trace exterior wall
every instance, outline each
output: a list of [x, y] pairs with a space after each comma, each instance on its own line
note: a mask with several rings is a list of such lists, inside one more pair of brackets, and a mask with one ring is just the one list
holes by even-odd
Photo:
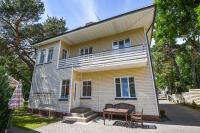
[[[153, 82], [149, 64], [145, 67], [134, 68], [127, 69], [123, 69], [108, 71], [100, 71], [96, 72], [84, 73], [74, 72], [73, 75], [72, 87], [73, 85], [72, 92], [71, 102], [69, 105], [69, 101], [59, 101], [60, 94], [61, 88], [61, 81], [64, 79], [71, 79], [72, 72], [72, 68], [57, 69], [57, 62], [61, 57], [63, 48], [68, 50], [70, 56], [77, 56], [79, 52], [79, 48], [90, 46], [93, 46], [93, 53], [108, 50], [112, 50], [112, 42], [128, 37], [131, 39], [132, 45], [145, 44], [144, 30], [145, 29], [141, 28], [129, 31], [115, 35], [86, 42], [72, 46], [67, 44], [61, 41], [42, 46], [38, 50], [54, 47], [53, 59], [51, 63], [47, 63], [35, 66], [32, 80], [32, 84], [30, 96], [29, 107], [32, 108], [49, 109], [53, 110], [57, 112], [68, 112], [70, 104], [72, 108], [79, 105], [85, 107], [89, 107], [96, 111], [101, 112], [104, 107], [106, 103], [124, 103], [122, 102], [133, 104], [136, 106], [136, 110], [140, 112], [144, 108], [144, 115], [158, 115], [158, 108], [156, 102], [156, 95], [154, 91]], [[114, 78], [121, 76], [134, 76], [135, 80], [136, 94], [137, 100], [115, 100], [115, 91]], [[76, 79], [78, 83], [77, 86], [77, 91], [80, 91], [82, 87], [82, 80], [92, 80], [92, 99], [79, 99], [80, 103], [74, 102], [74, 82]]]
[[[99, 72], [85, 73], [80, 74], [81, 76], [77, 79], [86, 80], [91, 80], [92, 82], [92, 95], [91, 99], [81, 99], [81, 106], [91, 108], [96, 111], [101, 112], [105, 106], [105, 104], [110, 103], [114, 104], [119, 103], [127, 103], [132, 104], [136, 106], [136, 111], [141, 111], [143, 107], [144, 115], [154, 115], [158, 116], [158, 108], [156, 102], [156, 95], [154, 92], [154, 87], [153, 89], [151, 74], [148, 66], [145, 67], [138, 68], [132, 69], [126, 69], [110, 71]], [[135, 87], [137, 100], [115, 100], [115, 87], [114, 78], [117, 77], [121, 77], [123, 76], [134, 76], [135, 82]]]
[[79, 54], [79, 48], [83, 48], [91, 46], [93, 46], [93, 51], [94, 53], [108, 50], [112, 50], [112, 43], [115, 41], [119, 41], [120, 39], [124, 39], [129, 37], [131, 40], [133, 46], [136, 45], [147, 43], [145, 41], [144, 34], [144, 30], [143, 28], [139, 28], [134, 30], [129, 31], [114, 35], [102, 38], [97, 39], [90, 41], [85, 42], [78, 44], [73, 45], [75, 46], [69, 45], [63, 42], [62, 45], [69, 50], [70, 56], [71, 57], [80, 55]]
[[71, 68], [65, 69], [57, 69], [57, 63], [59, 47], [59, 42], [56, 42], [49, 45], [47, 45], [44, 47], [39, 48], [38, 50], [45, 49], [43, 48], [47, 49], [51, 47], [54, 47], [53, 56], [52, 62], [43, 64], [35, 65], [35, 69], [34, 70], [32, 80], [32, 84], [30, 96], [29, 101], [29, 107], [32, 108], [36, 108], [47, 109], [55, 110], [59, 112], [67, 112], [68, 110], [68, 101], [59, 101], [61, 88], [61, 81], [64, 79], [70, 79], [71, 77]]

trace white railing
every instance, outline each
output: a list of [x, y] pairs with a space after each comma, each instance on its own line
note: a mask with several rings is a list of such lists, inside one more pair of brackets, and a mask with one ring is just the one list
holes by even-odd
[[146, 47], [144, 44], [143, 45], [139, 45], [126, 48], [113, 50], [100, 52], [92, 54], [84, 55], [73, 57], [68, 58], [59, 60], [58, 68], [62, 68], [79, 67], [88, 67], [86, 68], [94, 67], [98, 67], [110, 65], [121, 64], [125, 63], [126, 64], [143, 60], [147, 60]]

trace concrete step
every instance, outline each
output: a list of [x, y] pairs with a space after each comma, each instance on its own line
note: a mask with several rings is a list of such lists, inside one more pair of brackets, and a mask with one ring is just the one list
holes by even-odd
[[83, 122], [88, 122], [95, 118], [95, 116], [96, 118], [98, 114], [97, 113], [93, 113], [91, 114], [86, 117], [70, 116], [64, 116], [64, 118], [62, 119], [70, 121]]
[[86, 117], [94, 113], [93, 111], [86, 111], [88, 112], [80, 113], [71, 113], [71, 116], [78, 117]]
[[91, 111], [91, 109], [89, 108], [81, 107], [77, 107], [72, 109], [71, 108], [71, 113], [85, 113], [89, 111]]

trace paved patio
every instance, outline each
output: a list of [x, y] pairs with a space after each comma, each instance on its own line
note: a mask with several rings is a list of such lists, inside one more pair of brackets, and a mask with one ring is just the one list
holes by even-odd
[[[106, 124], [104, 127], [102, 118], [97, 118], [97, 119], [91, 122], [85, 124], [81, 123], [76, 123], [62, 122], [62, 121], [55, 123], [39, 128], [34, 131], [31, 132], [34, 133], [40, 133], [38, 132], [47, 133], [112, 133], [110, 132], [117, 133], [168, 133], [199, 133], [200, 131], [200, 112], [183, 106], [171, 103], [165, 100], [161, 100], [160, 103], [160, 108], [165, 109], [168, 117], [169, 117], [170, 121], [168, 121], [157, 123], [151, 122], [143, 124], [148, 128], [145, 129], [140, 127], [136, 128], [127, 128], [127, 127], [112, 125], [117, 121], [115, 120], [106, 120]], [[156, 129], [152, 129], [152, 128], [156, 126]]]

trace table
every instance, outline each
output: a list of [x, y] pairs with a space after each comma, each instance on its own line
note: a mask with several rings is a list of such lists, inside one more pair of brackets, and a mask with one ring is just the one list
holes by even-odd
[[122, 109], [112, 108], [106, 108], [108, 109], [104, 109], [103, 112], [104, 126], [105, 124], [105, 115], [107, 114], [111, 116], [111, 120], [112, 119], [112, 115], [124, 115], [127, 123], [128, 111], [130, 110], [126, 109]]

